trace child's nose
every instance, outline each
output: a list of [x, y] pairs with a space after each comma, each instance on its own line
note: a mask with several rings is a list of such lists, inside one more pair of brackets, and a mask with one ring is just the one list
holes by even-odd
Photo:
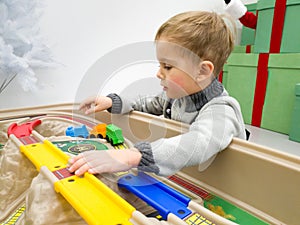
[[161, 69], [160, 68], [157, 72], [156, 76], [158, 77], [156, 78], [163, 79], [164, 79], [164, 75], [161, 73]]

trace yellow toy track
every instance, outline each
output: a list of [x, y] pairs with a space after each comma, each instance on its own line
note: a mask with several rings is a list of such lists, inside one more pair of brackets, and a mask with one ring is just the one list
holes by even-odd
[[[33, 127], [41, 122], [34, 121], [20, 126], [13, 125], [10, 130], [9, 137], [19, 146], [20, 150], [35, 166], [39, 171], [53, 183], [55, 191], [63, 196], [85, 221], [90, 225], [127, 225], [158, 224], [150, 220], [145, 216], [94, 176], [94, 175], [87, 173], [80, 177], [70, 173], [67, 167], [69, 156], [63, 152], [51, 142], [47, 140], [34, 130]], [[120, 178], [118, 184], [125, 187], [138, 196], [141, 192], [139, 185], [135, 186], [131, 186], [130, 181], [138, 181], [142, 185], [148, 185], [148, 178], [154, 183], [147, 188], [150, 192], [141, 194], [146, 197], [144, 200], [151, 199], [150, 197], [152, 188], [156, 188], [159, 194], [166, 197], [170, 192], [169, 198], [174, 202], [184, 201], [184, 206], [187, 211], [185, 215], [181, 215], [179, 208], [172, 211], [168, 209], [164, 215], [164, 219], [172, 224], [180, 225], [187, 224], [199, 225], [202, 224], [215, 224], [187, 207], [199, 209], [199, 206], [195, 206], [194, 202], [154, 179], [145, 174], [140, 176], [127, 175]], [[117, 145], [115, 149], [121, 149], [126, 148], [126, 146]], [[157, 202], [154, 208], [158, 209], [162, 206]], [[203, 213], [210, 214], [206, 212], [201, 209]]]
[[16, 209], [8, 219], [2, 223], [0, 223], [0, 225], [12, 225], [16, 224], [23, 214], [25, 210], [25, 202], [23, 205]]
[[35, 143], [27, 145], [23, 145], [17, 138], [12, 135], [10, 137], [19, 144], [21, 152], [34, 164], [38, 171], [42, 172], [45, 175], [53, 182], [55, 191], [59, 193], [68, 201], [87, 223], [92, 225], [101, 224], [124, 224], [122, 225], [133, 224], [129, 221], [135, 208], [114, 192], [93, 175], [85, 173], [83, 177], [79, 177], [68, 172], [66, 167], [69, 157], [57, 148], [57, 147], [47, 140], [45, 140], [41, 143]]

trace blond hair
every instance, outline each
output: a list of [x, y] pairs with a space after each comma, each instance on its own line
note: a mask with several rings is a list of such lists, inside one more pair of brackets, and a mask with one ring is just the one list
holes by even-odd
[[[163, 39], [181, 46], [191, 51], [203, 60], [211, 61], [214, 65], [214, 73], [217, 77], [222, 70], [223, 66], [234, 47], [234, 36], [229, 26], [226, 26], [225, 17], [213, 12], [199, 11], [191, 11], [178, 14], [163, 23], [157, 32], [155, 39], [157, 41]], [[232, 22], [234, 30], [234, 23]]]

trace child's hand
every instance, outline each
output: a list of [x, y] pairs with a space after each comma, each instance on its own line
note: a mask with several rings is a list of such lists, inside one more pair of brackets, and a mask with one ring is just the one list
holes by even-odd
[[111, 106], [112, 108], [112, 99], [108, 97], [104, 96], [98, 96], [94, 97], [94, 96], [88, 98], [81, 103], [79, 107], [79, 110], [81, 110], [85, 112], [85, 114], [90, 114], [96, 112], [102, 111], [110, 108]]
[[98, 150], [86, 151], [80, 154], [69, 160], [70, 165], [69, 170], [71, 172], [75, 172], [75, 175], [80, 176], [87, 172], [94, 174], [109, 172], [110, 173], [124, 171], [126, 171], [138, 165], [141, 159], [141, 154], [138, 150], [133, 148], [134, 149], [118, 150]]

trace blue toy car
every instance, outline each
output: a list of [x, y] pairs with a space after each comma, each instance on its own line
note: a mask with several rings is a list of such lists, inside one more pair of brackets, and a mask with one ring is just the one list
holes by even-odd
[[76, 137], [88, 138], [89, 134], [89, 133], [85, 125], [82, 125], [77, 127], [69, 126], [66, 130], [66, 132], [65, 132], [67, 136]]

